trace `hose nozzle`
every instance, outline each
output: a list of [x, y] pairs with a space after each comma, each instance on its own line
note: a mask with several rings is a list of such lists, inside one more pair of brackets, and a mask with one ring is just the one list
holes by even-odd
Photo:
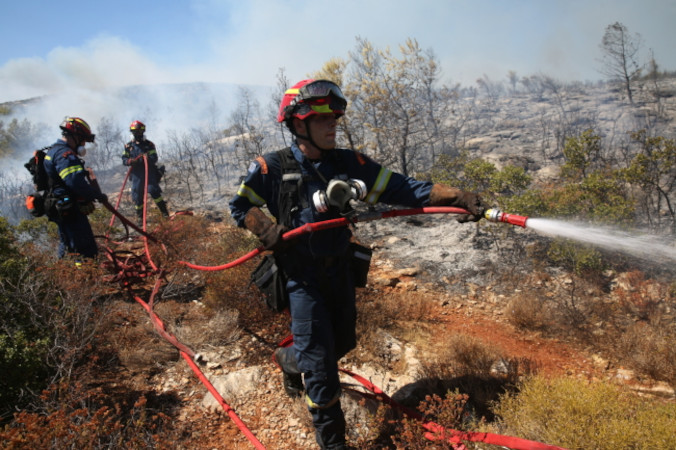
[[529, 217], [505, 213], [497, 209], [489, 209], [485, 211], [484, 216], [486, 219], [492, 222], [503, 222], [508, 223], [512, 225], [520, 226], [526, 229], [526, 222]]

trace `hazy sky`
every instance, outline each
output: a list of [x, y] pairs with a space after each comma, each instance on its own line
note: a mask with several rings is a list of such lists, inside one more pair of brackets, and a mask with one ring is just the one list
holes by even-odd
[[511, 69], [521, 76], [543, 73], [563, 81], [600, 79], [599, 46], [606, 27], [617, 20], [644, 39], [643, 55], [647, 60], [651, 48], [661, 69], [676, 70], [676, 0], [350, 0], [329, 2], [318, 0], [183, 0], [66, 2], [25, 0], [3, 3], [0, 14], [0, 102], [59, 92], [70, 86], [94, 90], [107, 86], [202, 81], [273, 86], [279, 68], [284, 68], [290, 81], [302, 79], [332, 57], [346, 58], [355, 48], [357, 36], [368, 39], [378, 48], [396, 48], [408, 38], [415, 38], [423, 49], [432, 49], [441, 64], [444, 82], [470, 85], [485, 74], [493, 80], [504, 80]]

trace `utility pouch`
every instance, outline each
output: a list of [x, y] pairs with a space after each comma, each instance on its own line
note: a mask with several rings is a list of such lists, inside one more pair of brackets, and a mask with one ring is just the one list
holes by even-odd
[[44, 212], [47, 217], [52, 221], [57, 222], [60, 220], [60, 215], [57, 209], [58, 198], [54, 197], [51, 193], [47, 193], [44, 197]]
[[288, 307], [289, 303], [288, 295], [286, 289], [286, 277], [283, 271], [277, 263], [274, 254], [269, 254], [264, 256], [262, 261], [251, 274], [251, 283], [255, 284], [263, 296], [266, 304], [269, 308], [277, 312], [281, 312]]
[[159, 183], [163, 177], [165, 173], [166, 170], [164, 165], [160, 165], [162, 166], [156, 166], [156, 177], [157, 183]]
[[59, 217], [62, 219], [66, 219], [71, 217], [75, 215], [76, 202], [70, 196], [66, 195], [56, 199], [55, 207]]
[[350, 263], [353, 273], [355, 285], [357, 287], [365, 287], [367, 283], [367, 276], [370, 266], [372, 255], [372, 250], [369, 248], [352, 241], [349, 248]]

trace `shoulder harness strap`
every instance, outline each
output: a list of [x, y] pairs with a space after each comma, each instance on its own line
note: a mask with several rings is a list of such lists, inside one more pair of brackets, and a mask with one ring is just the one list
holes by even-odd
[[[40, 159], [40, 163], [42, 166], [41, 170], [43, 171], [47, 179], [47, 185], [46, 189], [47, 195], [51, 196], [54, 189], [58, 188], [62, 188], [67, 189], [65, 183], [61, 178], [57, 172], [56, 174], [56, 178], [51, 178], [44, 168], [44, 159], [48, 152], [53, 146], [47, 146], [35, 152], [35, 156], [36, 162]], [[65, 159], [68, 155], [74, 153], [70, 150], [64, 152], [63, 156]], [[41, 157], [37, 157], [39, 152], [43, 152], [42, 153]]]
[[308, 202], [304, 195], [301, 195], [304, 178], [302, 172], [300, 164], [296, 160], [290, 147], [288, 147], [276, 152], [279, 158], [282, 171], [278, 202], [279, 208], [279, 219], [284, 226], [292, 227], [292, 219], [299, 211], [308, 207]]
[[[288, 227], [292, 227], [292, 220], [293, 216], [303, 209], [309, 207], [308, 199], [302, 193], [302, 189], [304, 182], [315, 178], [311, 175], [303, 175], [300, 163], [296, 160], [290, 147], [276, 151], [279, 158], [282, 171], [278, 198], [279, 212], [279, 221], [284, 225]], [[347, 172], [345, 163], [341, 157], [334, 153], [334, 162], [338, 170], [337, 178], [342, 179], [347, 179]]]
[[342, 157], [338, 152], [335, 151], [331, 153], [337, 172], [335, 178], [343, 180], [347, 180], [348, 178], [347, 171], [347, 167], [345, 162]]

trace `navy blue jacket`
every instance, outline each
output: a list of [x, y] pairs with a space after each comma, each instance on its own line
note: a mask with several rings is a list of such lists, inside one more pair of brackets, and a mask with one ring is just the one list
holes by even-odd
[[63, 183], [56, 182], [54, 186], [53, 192], [56, 197], [61, 197], [65, 195], [69, 195], [74, 196], [76, 200], [93, 201], [99, 194], [97, 190], [88, 182], [87, 173], [84, 167], [84, 163], [70, 147], [63, 140], [59, 139], [47, 152], [45, 156], [44, 165], [47, 175], [54, 181], [61, 179]]
[[133, 159], [145, 154], [147, 155], [148, 165], [148, 175], [150, 184], [156, 183], [156, 172], [155, 168], [158, 158], [156, 148], [153, 142], [145, 139], [141, 142], [130, 141], [125, 145], [122, 157], [122, 161], [125, 166], [132, 166], [131, 175], [144, 180], [145, 170], [142, 158], [133, 163], [132, 162]]
[[[367, 188], [366, 202], [373, 204], [378, 202], [409, 207], [420, 207], [429, 205], [429, 194], [433, 184], [421, 181], [393, 172], [360, 153], [345, 149], [334, 149], [331, 156], [316, 162], [309, 161], [295, 143], [291, 147], [295, 159], [300, 163], [302, 173], [311, 177], [314, 175], [313, 165], [327, 181], [345, 172], [349, 178], [362, 180]], [[250, 165], [248, 172], [237, 193], [230, 202], [231, 215], [239, 227], [244, 227], [244, 218], [251, 207], [267, 206], [271, 214], [281, 223], [279, 215], [278, 194], [282, 174], [281, 161], [276, 151], [258, 158]], [[302, 236], [299, 240], [302, 253], [308, 253], [313, 256], [333, 256], [341, 254], [347, 247], [351, 233], [346, 227], [342, 227]], [[336, 212], [330, 210], [324, 213], [318, 212], [312, 204], [312, 195], [319, 190], [325, 190], [327, 186], [315, 176], [312, 181], [303, 183], [304, 191], [300, 194], [305, 196], [309, 206], [294, 216], [293, 228], [309, 223], [327, 220], [339, 217]]]

